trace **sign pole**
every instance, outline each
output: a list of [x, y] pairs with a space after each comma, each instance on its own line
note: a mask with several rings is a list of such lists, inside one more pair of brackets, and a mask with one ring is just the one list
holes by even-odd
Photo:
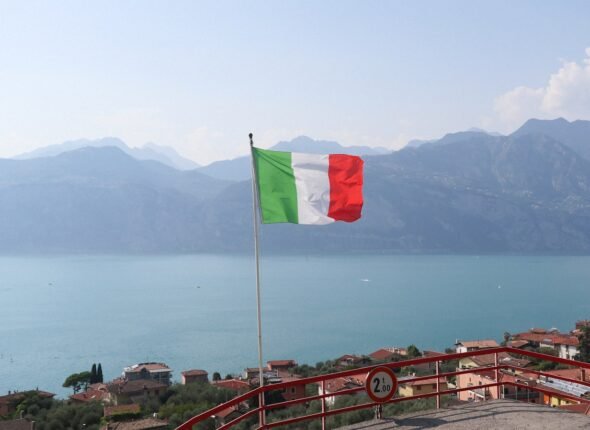
[[[259, 259], [258, 227], [259, 221], [258, 201], [259, 202], [257, 185], [256, 180], [256, 174], [253, 147], [253, 135], [251, 132], [249, 135], [251, 153], [252, 167], [252, 184], [253, 206], [254, 237], [256, 285], [257, 311], [258, 348], [259, 370], [259, 384], [262, 388], [264, 384], [263, 367], [262, 340], [261, 317], [261, 303], [260, 282]], [[262, 408], [259, 415], [260, 428], [265, 428], [264, 395], [262, 391], [259, 396], [259, 407]]]

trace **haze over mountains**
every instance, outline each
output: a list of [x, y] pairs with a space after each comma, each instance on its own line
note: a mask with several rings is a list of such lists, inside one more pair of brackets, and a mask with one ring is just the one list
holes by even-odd
[[[530, 120], [510, 136], [499, 136], [477, 131], [449, 134], [441, 139], [391, 153], [365, 147], [341, 148], [334, 142], [318, 142], [304, 137], [278, 144], [277, 149], [305, 152], [351, 152], [364, 155], [365, 163], [365, 206], [362, 220], [352, 224], [340, 223], [323, 227], [284, 225], [262, 226], [262, 251], [298, 251], [309, 252], [351, 250], [358, 251], [429, 252], [533, 252], [584, 253], [590, 251], [590, 121], [557, 121]], [[152, 160], [137, 160], [118, 143], [61, 151], [57, 155], [23, 159], [0, 159], [0, 253], [97, 252], [198, 252], [249, 251], [252, 245], [251, 188], [249, 180], [223, 180], [218, 177], [250, 178], [250, 166], [248, 157], [213, 164], [204, 168], [182, 171]]]

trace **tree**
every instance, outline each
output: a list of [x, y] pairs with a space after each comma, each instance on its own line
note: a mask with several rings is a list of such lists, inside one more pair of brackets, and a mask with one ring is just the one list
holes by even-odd
[[421, 357], [422, 354], [421, 353], [419, 349], [413, 344], [407, 347], [407, 357], [410, 358], [414, 358]]
[[101, 363], [98, 363], [97, 374], [97, 382], [102, 383], [104, 382], [103, 373]]
[[212, 378], [213, 381], [217, 381], [221, 380], [221, 376], [219, 372], [214, 372]]
[[93, 363], [90, 374], [90, 384], [94, 384], [94, 383], [98, 382], [97, 377], [97, 368], [96, 363]]
[[71, 386], [75, 394], [82, 389], [86, 390], [90, 381], [91, 373], [87, 371], [78, 373], [74, 373], [67, 377], [62, 386], [67, 388]]
[[590, 328], [584, 325], [581, 329], [581, 333], [579, 336], [578, 354], [574, 358], [579, 361], [590, 362]]

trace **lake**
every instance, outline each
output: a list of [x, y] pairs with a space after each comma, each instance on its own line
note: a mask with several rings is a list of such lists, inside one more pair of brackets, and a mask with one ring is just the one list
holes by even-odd
[[[147, 361], [163, 361], [174, 370], [174, 379], [180, 380], [180, 371], [198, 367], [209, 372], [238, 373], [245, 367], [257, 367], [256, 304], [253, 255], [162, 255], [158, 256], [106, 256], [0, 257], [0, 393], [39, 387], [65, 397], [70, 391], [60, 386], [69, 374], [89, 369], [93, 363], [101, 362], [106, 380], [120, 375], [124, 366]], [[292, 359], [311, 364], [347, 353], [365, 354], [386, 346], [406, 346], [414, 342], [420, 349], [442, 350], [460, 339], [496, 338], [500, 342], [505, 331], [516, 332], [539, 326], [571, 331], [577, 319], [590, 318], [590, 256], [513, 256], [285, 255], [263, 257], [261, 263], [264, 359]]]

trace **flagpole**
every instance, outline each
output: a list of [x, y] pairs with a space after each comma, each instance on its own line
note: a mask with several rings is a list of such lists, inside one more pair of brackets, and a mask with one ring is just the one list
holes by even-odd
[[[262, 388], [264, 384], [263, 369], [262, 337], [261, 320], [261, 304], [260, 281], [259, 258], [258, 228], [259, 220], [258, 201], [259, 203], [255, 171], [255, 165], [253, 149], [253, 135], [251, 132], [249, 135], [251, 153], [252, 169], [252, 184], [253, 206], [254, 238], [256, 278], [257, 317], [258, 343], [259, 375], [259, 384]], [[265, 427], [265, 413], [263, 409], [259, 415], [260, 425], [261, 429]], [[259, 407], [264, 408], [264, 393], [261, 393], [259, 397]]]

